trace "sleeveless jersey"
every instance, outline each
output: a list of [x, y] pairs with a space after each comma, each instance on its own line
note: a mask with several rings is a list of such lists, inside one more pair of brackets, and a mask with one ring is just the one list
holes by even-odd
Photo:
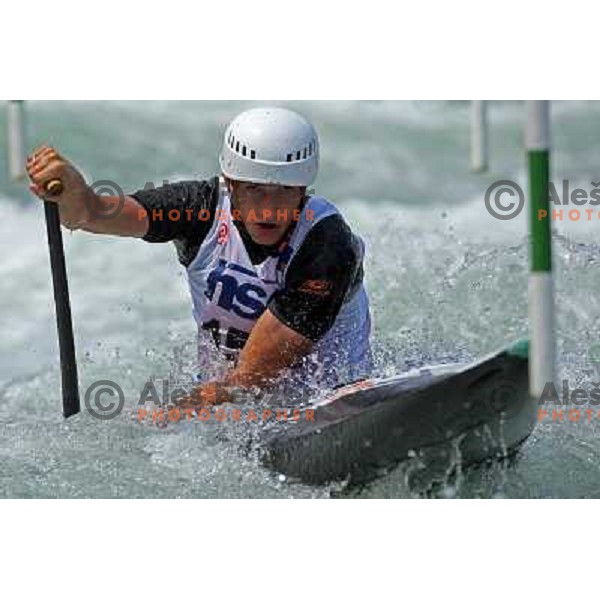
[[[287, 269], [311, 228], [324, 218], [338, 213], [337, 208], [323, 197], [310, 196], [303, 209], [288, 242], [277, 256], [270, 256], [258, 265], [252, 263], [231, 213], [231, 199], [222, 176], [219, 181], [219, 194], [214, 221], [194, 260], [186, 267], [193, 305], [193, 313], [199, 330], [199, 354], [206, 353], [206, 337], [210, 334], [221, 353], [234, 360], [246, 341], [255, 323], [262, 314], [275, 291], [283, 288]], [[292, 370], [300, 381], [310, 377], [320, 383], [334, 385], [366, 375], [371, 367], [370, 337], [371, 323], [368, 298], [362, 282], [344, 300], [332, 327], [314, 344], [310, 355]], [[364, 254], [364, 242], [356, 235], [361, 261]], [[203, 357], [199, 355], [199, 364], [205, 364]]]

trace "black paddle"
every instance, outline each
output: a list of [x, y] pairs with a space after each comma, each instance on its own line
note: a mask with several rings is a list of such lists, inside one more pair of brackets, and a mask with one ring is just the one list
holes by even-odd
[[[80, 411], [80, 405], [77, 370], [67, 278], [59, 214], [58, 204], [48, 201], [44, 201], [45, 215], [56, 312], [62, 382], [63, 414], [66, 419]], [[52, 196], [60, 195], [64, 189], [61, 180], [52, 180], [45, 186], [48, 194]]]

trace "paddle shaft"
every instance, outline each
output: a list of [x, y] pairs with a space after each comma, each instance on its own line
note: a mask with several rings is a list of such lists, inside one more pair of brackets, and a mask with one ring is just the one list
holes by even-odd
[[[65, 260], [63, 247], [58, 204], [48, 201], [44, 201], [45, 215], [56, 312], [62, 383], [63, 414], [66, 419], [80, 411], [80, 405], [76, 359]], [[45, 187], [50, 195], [59, 195], [62, 191], [62, 182], [54, 180]]]

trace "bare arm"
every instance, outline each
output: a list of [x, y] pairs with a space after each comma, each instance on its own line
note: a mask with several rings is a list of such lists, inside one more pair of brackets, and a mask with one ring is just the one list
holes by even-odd
[[[81, 229], [95, 233], [134, 237], [142, 237], [147, 233], [149, 225], [147, 215], [139, 203], [133, 198], [125, 195], [123, 198], [97, 195], [86, 183], [83, 177], [76, 167], [59, 154], [55, 149], [44, 145], [36, 149], [28, 158], [26, 167], [31, 183], [30, 190], [41, 199], [58, 203], [61, 223], [70, 230]], [[51, 180], [60, 180], [63, 190], [58, 196], [49, 195], [46, 187]]]
[[270, 311], [266, 310], [256, 323], [244, 348], [241, 353], [238, 366], [230, 372], [222, 382], [213, 382], [200, 386], [192, 393], [190, 397], [183, 400], [183, 404], [216, 404], [228, 401], [229, 397], [225, 387], [240, 387], [265, 386], [272, 382], [283, 370], [291, 366], [311, 351], [313, 342], [285, 325], [274, 316]]
[[245, 387], [266, 385], [279, 375], [283, 370], [291, 366], [311, 351], [313, 342], [290, 328], [277, 319], [270, 311], [266, 310], [253, 328], [247, 342], [240, 355], [238, 366], [226, 377], [226, 383], [233, 386]]
[[[93, 207], [100, 207], [100, 214], [110, 214], [108, 218], [102, 219], [89, 215], [81, 222], [77, 228], [94, 233], [141, 238], [148, 232], [148, 218], [146, 212], [136, 200], [129, 196], [124, 196], [122, 200], [118, 197], [94, 195], [92, 199]], [[119, 201], [123, 202], [122, 208], [118, 209]], [[115, 215], [111, 214], [114, 210]]]

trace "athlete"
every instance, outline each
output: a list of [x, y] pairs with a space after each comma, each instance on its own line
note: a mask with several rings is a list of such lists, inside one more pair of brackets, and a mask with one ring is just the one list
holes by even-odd
[[[115, 197], [96, 195], [76, 167], [49, 146], [38, 147], [26, 160], [31, 191], [40, 198], [58, 203], [61, 223], [70, 230], [135, 237], [151, 243], [173, 242], [188, 277], [201, 354], [208, 338], [231, 365], [219, 380], [203, 381], [191, 395], [197, 403], [220, 403], [230, 400], [230, 388], [268, 387], [283, 376], [332, 386], [364, 376], [371, 367], [369, 302], [363, 283], [364, 242], [352, 232], [336, 207], [327, 199], [308, 192], [317, 175], [319, 160], [319, 143], [316, 129], [299, 114], [284, 108], [268, 107], [249, 110], [236, 117], [226, 129], [220, 157], [221, 175], [205, 180], [183, 181]], [[110, 218], [105, 218], [120, 201], [122, 207]], [[56, 181], [60, 183], [58, 193], [50, 195]]]

